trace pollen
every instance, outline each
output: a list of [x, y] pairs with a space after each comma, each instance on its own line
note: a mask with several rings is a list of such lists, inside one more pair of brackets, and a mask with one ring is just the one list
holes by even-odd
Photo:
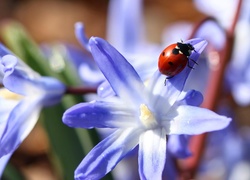
[[140, 107], [140, 117], [139, 117], [141, 121], [142, 124], [147, 128], [155, 128], [153, 127], [157, 126], [157, 122], [154, 116], [147, 106], [145, 104], [141, 104]]
[[7, 99], [14, 100], [18, 100], [22, 99], [22, 96], [14, 93], [4, 88], [1, 88], [0, 91], [0, 97]]

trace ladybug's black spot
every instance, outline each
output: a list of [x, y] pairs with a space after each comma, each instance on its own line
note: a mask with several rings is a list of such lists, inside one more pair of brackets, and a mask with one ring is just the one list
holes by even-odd
[[171, 66], [175, 65], [174, 64], [174, 63], [170, 61], [170, 62], [167, 63]]
[[165, 52], [163, 50], [162, 55], [163, 56], [165, 56]]
[[174, 48], [172, 51], [172, 54], [178, 55], [179, 53], [179, 49]]

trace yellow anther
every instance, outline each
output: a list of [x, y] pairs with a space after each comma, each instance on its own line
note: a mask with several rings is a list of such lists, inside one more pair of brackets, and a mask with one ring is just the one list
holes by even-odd
[[22, 96], [14, 93], [10, 91], [5, 88], [1, 88], [0, 91], [0, 97], [7, 99], [15, 100], [19, 100], [22, 99]]
[[139, 117], [143, 125], [147, 128], [152, 128], [156, 126], [157, 124], [157, 122], [153, 114], [152, 113], [145, 104], [141, 104], [140, 107], [140, 117]]

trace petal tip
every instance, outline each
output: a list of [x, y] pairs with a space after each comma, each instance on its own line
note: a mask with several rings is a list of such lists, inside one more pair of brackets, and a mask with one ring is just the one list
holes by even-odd
[[84, 24], [81, 22], [76, 22], [74, 26], [76, 29], [83, 29], [84, 28]]
[[99, 44], [97, 43], [102, 39], [100, 38], [95, 36], [91, 36], [89, 39], [89, 43], [91, 43], [91, 42], [95, 44]]

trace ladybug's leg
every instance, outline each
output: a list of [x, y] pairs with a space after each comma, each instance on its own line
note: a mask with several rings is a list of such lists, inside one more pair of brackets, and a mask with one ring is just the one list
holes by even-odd
[[198, 63], [192, 59], [189, 59], [196, 64], [197, 66], [198, 64]]
[[191, 67], [188, 60], [188, 65], [187, 66], [192, 69], [194, 69], [192, 66]]
[[175, 76], [167, 76], [165, 79], [164, 84], [166, 87], [166, 83], [167, 79], [170, 79]]
[[191, 65], [190, 67], [189, 60], [190, 60], [196, 64], [197, 66], [198, 64], [198, 63], [192, 59], [189, 59], [188, 61], [188, 65], [187, 66], [192, 69], [194, 69]]

